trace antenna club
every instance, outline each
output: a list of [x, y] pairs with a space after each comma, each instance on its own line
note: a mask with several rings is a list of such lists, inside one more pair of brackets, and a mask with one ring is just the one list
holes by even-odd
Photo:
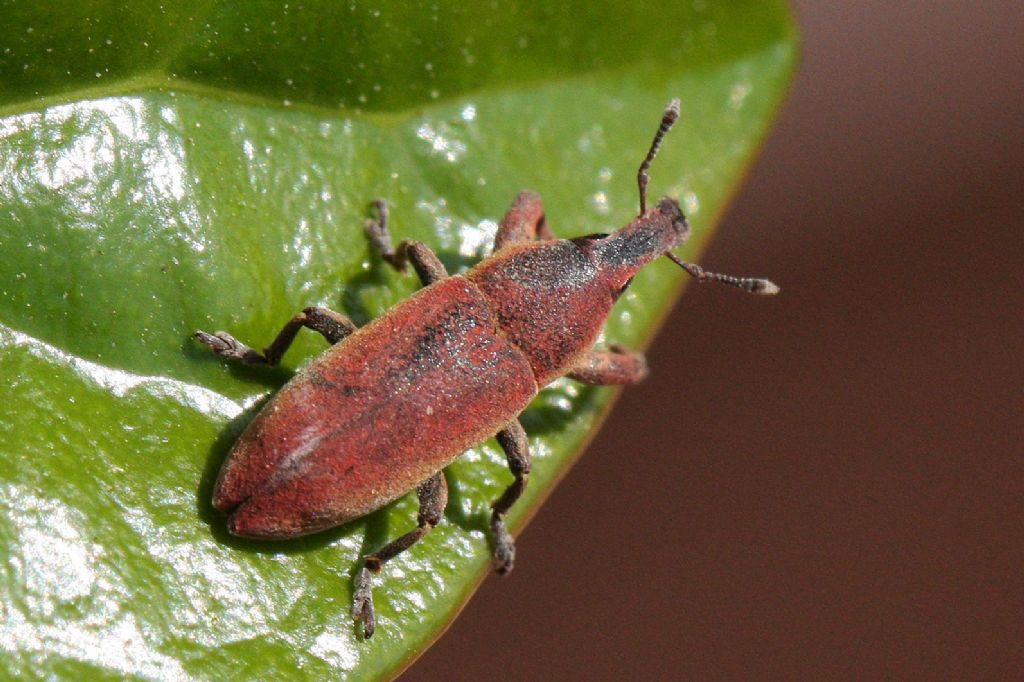
[[780, 287], [769, 280], [765, 279], [755, 280], [755, 284], [750, 293], [761, 295], [776, 295], [781, 291]]
[[680, 115], [680, 108], [681, 104], [679, 98], [673, 98], [667, 106], [663, 118], [663, 122], [667, 125], [673, 125], [678, 119]]

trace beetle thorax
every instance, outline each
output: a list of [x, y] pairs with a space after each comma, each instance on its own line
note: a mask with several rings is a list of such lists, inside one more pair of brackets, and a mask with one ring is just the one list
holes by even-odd
[[595, 342], [614, 302], [613, 293], [591, 257], [574, 242], [559, 240], [509, 246], [467, 273], [467, 277], [479, 286], [491, 303], [503, 333], [525, 353], [534, 371], [538, 385], [543, 385], [566, 373]]

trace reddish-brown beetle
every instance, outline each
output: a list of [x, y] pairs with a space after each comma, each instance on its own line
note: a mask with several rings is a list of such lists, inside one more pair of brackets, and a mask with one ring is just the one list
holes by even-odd
[[641, 267], [664, 254], [700, 281], [718, 281], [761, 295], [779, 291], [767, 280], [719, 275], [680, 260], [669, 251], [686, 240], [690, 229], [676, 199], [664, 198], [652, 209], [646, 207], [647, 170], [679, 112], [678, 99], [670, 103], [639, 172], [640, 212], [636, 219], [611, 235], [597, 234], [569, 240], [556, 240], [546, 224], [540, 197], [528, 191], [519, 194], [497, 231], [494, 254], [463, 275], [449, 276], [441, 262], [425, 244], [408, 240], [393, 249], [384, 202], [374, 202], [380, 218], [367, 222], [369, 238], [385, 260], [402, 272], [410, 261], [426, 287], [362, 329], [326, 308], [308, 308], [291, 319], [262, 355], [223, 332], [195, 336], [220, 355], [253, 364], [275, 365], [303, 325], [323, 335], [333, 346], [298, 372], [270, 401], [248, 426], [223, 463], [214, 493], [213, 507], [228, 514], [227, 528], [236, 536], [282, 540], [321, 531], [359, 518], [416, 489], [420, 504], [417, 527], [368, 556], [356, 579], [353, 612], [369, 638], [374, 630], [371, 575], [440, 522], [448, 498], [443, 469], [470, 447], [496, 434], [515, 479], [493, 505], [491, 521], [496, 569], [501, 574], [512, 569], [515, 551], [503, 518], [526, 486], [531, 465], [526, 435], [517, 417], [544, 385], [563, 375], [591, 384], [632, 384], [648, 373], [643, 355], [622, 348], [592, 349], [613, 304]]

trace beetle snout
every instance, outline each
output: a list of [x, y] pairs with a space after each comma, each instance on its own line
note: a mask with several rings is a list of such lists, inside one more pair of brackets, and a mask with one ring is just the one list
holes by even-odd
[[596, 243], [595, 250], [598, 262], [608, 281], [616, 291], [627, 283], [643, 266], [684, 242], [689, 235], [690, 228], [677, 200], [665, 196], [653, 207], [621, 229]]

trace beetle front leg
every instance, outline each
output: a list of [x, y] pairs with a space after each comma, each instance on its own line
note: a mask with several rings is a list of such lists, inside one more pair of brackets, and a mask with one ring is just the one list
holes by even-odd
[[648, 368], [644, 355], [619, 346], [612, 346], [607, 350], [590, 350], [582, 359], [567, 375], [569, 378], [592, 385], [626, 385], [638, 383], [648, 375]]
[[323, 307], [309, 307], [294, 317], [285, 325], [271, 344], [266, 348], [262, 354], [240, 342], [226, 332], [218, 331], [212, 334], [197, 330], [193, 335], [220, 356], [241, 360], [244, 364], [265, 364], [271, 366], [277, 365], [284, 353], [294, 340], [298, 332], [303, 326], [321, 334], [332, 345], [342, 340], [356, 330], [356, 325], [343, 315]]
[[494, 545], [494, 556], [496, 572], [503, 575], [511, 571], [514, 565], [515, 553], [514, 540], [505, 525], [504, 518], [510, 508], [518, 499], [526, 488], [531, 468], [531, 460], [526, 432], [517, 418], [497, 434], [496, 438], [506, 454], [510, 470], [515, 477], [513, 483], [508, 486], [502, 496], [492, 504], [491, 527]]
[[370, 204], [377, 214], [377, 219], [371, 218], [366, 221], [366, 231], [373, 247], [387, 263], [400, 272], [405, 272], [408, 263], [412, 263], [423, 285], [427, 286], [448, 276], [446, 268], [429, 247], [421, 242], [413, 240], [403, 240], [396, 249], [393, 244], [389, 229], [389, 214], [386, 202], [382, 200], [376, 200]]
[[494, 247], [495, 252], [510, 243], [529, 241], [540, 239], [547, 240], [555, 238], [547, 223], [541, 198], [536, 193], [529, 191], [522, 191], [515, 199], [502, 220], [496, 235]]
[[353, 599], [353, 617], [363, 625], [364, 637], [371, 638], [375, 629], [375, 617], [372, 596], [372, 575], [379, 572], [385, 563], [410, 547], [422, 538], [441, 521], [447, 503], [448, 495], [447, 483], [442, 470], [416, 488], [420, 506], [417, 528], [389, 543], [373, 554], [367, 556], [364, 561], [364, 566], [356, 577]]

